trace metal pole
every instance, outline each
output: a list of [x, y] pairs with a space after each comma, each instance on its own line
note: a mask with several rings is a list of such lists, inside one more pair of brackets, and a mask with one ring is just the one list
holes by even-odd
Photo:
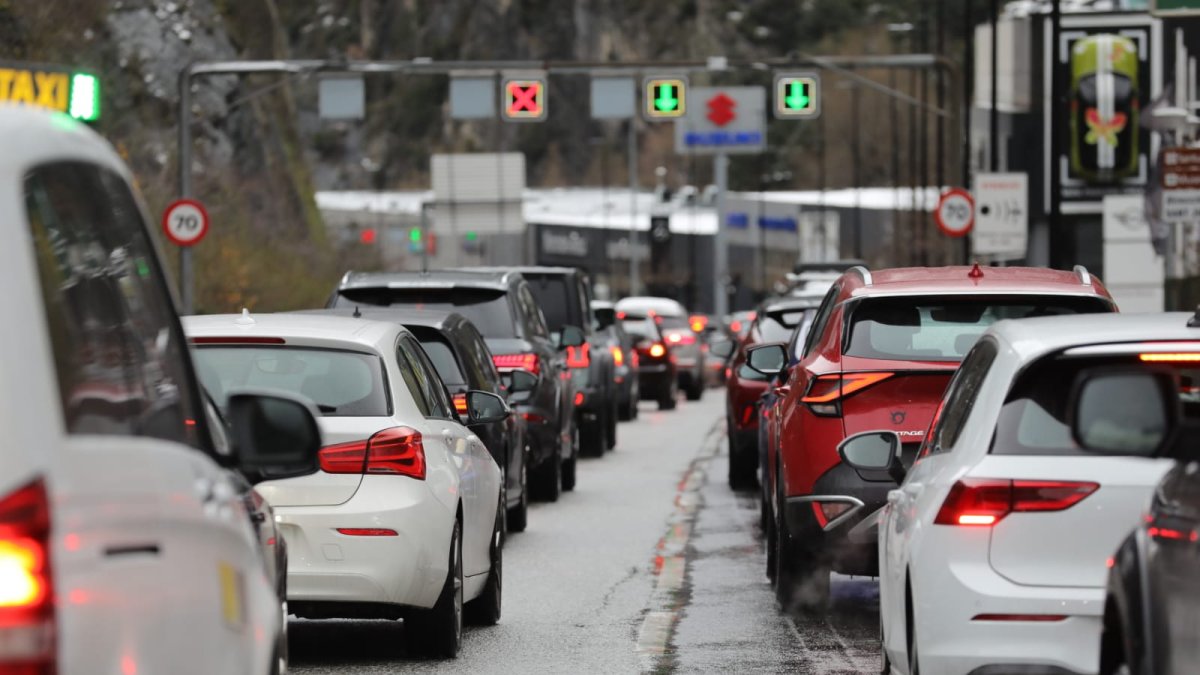
[[636, 123], [636, 118], [629, 118], [627, 138], [628, 152], [630, 195], [629, 247], [630, 263], [630, 284], [629, 295], [637, 295], [639, 286], [639, 268], [636, 221], [637, 217], [637, 195], [639, 186], [638, 175], [638, 155]]
[[[178, 138], [179, 146], [178, 161], [179, 183], [179, 198], [188, 198], [191, 194], [191, 177], [190, 173], [192, 148], [191, 129], [191, 94], [190, 90], [191, 66], [184, 66], [179, 78], [179, 105]], [[191, 247], [180, 247], [179, 287], [181, 312], [185, 315], [194, 314], [194, 273]]]
[[1060, 98], [1057, 88], [1061, 86], [1057, 76], [1059, 68], [1059, 48], [1061, 17], [1060, 0], [1053, 0], [1051, 15], [1051, 46], [1050, 71], [1045, 76], [1050, 78], [1050, 91], [1055, 95], [1051, 104], [1050, 137], [1049, 142], [1051, 156], [1049, 190], [1050, 188], [1049, 239], [1050, 246], [1049, 257], [1050, 266], [1063, 269], [1067, 269], [1072, 257], [1073, 241], [1073, 233], [1064, 232], [1060, 225], [1060, 198], [1061, 182], [1059, 157], [1061, 141], [1060, 126]]
[[714, 176], [717, 192], [716, 196], [718, 220], [714, 240], [714, 311], [719, 316], [725, 316], [729, 310], [726, 289], [728, 272], [726, 235], [725, 226], [727, 215], [727, 189], [729, 156], [722, 151], [714, 156]]
[[855, 83], [851, 91], [852, 123], [852, 178], [854, 193], [854, 258], [863, 259], [863, 230], [861, 200], [861, 189], [862, 185], [861, 172], [860, 134], [861, 126], [859, 122], [860, 100], [860, 89]]
[[998, 130], [998, 78], [997, 74], [998, 70], [998, 0], [990, 0], [989, 12], [990, 32], [990, 100], [989, 123], [989, 165], [991, 172], [999, 171]]
[[[898, 107], [895, 98], [889, 98], [890, 140], [891, 161], [890, 166], [890, 183], [893, 191], [892, 204], [892, 251], [893, 258], [891, 262], [894, 267], [899, 265], [901, 235], [899, 209], [899, 182], [900, 166], [898, 134]], [[889, 88], [897, 88], [896, 75], [895, 70], [889, 70]]]
[[[969, 190], [972, 186], [970, 172], [971, 118], [973, 102], [974, 62], [974, 25], [972, 13], [973, 2], [966, 2], [964, 12], [963, 36], [964, 52], [963, 58], [964, 68], [961, 79], [963, 120], [959, 129], [960, 137], [956, 143], [960, 149], [961, 171], [961, 185]], [[963, 263], [970, 264], [972, 255], [972, 237], [963, 237]]]
[[[935, 122], [935, 181], [939, 190], [945, 187], [946, 183], [944, 169], [944, 159], [945, 121], [940, 115]], [[937, 0], [935, 19], [937, 23], [935, 50], [940, 57], [945, 53], [945, 0]], [[942, 69], [938, 68], [935, 72], [936, 100], [939, 108], [945, 108], [945, 77]]]

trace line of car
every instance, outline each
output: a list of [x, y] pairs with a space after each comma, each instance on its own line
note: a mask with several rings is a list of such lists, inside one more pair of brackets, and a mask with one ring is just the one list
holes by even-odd
[[[1121, 315], [1101, 282], [1080, 266], [1070, 272], [1031, 268], [848, 269], [838, 277], [816, 306], [802, 293], [765, 302], [729, 359], [730, 485], [752, 490], [759, 469], [769, 576], [784, 611], [821, 613], [830, 609], [830, 572], [879, 578], [882, 673], [1134, 673], [1187, 672], [1196, 655], [1198, 528], [1196, 424], [1200, 321], [1183, 314]], [[781, 339], [785, 318], [792, 334]]]
[[10, 140], [0, 161], [0, 211], [15, 237], [2, 255], [7, 292], [0, 304], [17, 330], [0, 332], [0, 344], [19, 357], [0, 362], [0, 415], [9, 440], [0, 456], [0, 673], [169, 672], [281, 674], [288, 669], [288, 616], [403, 618], [410, 648], [444, 658], [459, 652], [464, 619], [488, 626], [502, 616], [504, 538], [527, 528], [531, 499], [554, 501], [576, 485], [578, 457], [601, 454], [617, 445], [618, 420], [634, 419], [643, 398], [670, 409], [679, 390], [697, 399], [706, 380], [705, 347], [676, 302], [646, 298], [594, 304], [586, 275], [568, 268], [446, 270], [419, 274], [348, 273], [323, 308], [289, 313], [179, 317], [131, 174], [112, 147], [88, 127], [59, 114], [0, 106], [0, 134]]

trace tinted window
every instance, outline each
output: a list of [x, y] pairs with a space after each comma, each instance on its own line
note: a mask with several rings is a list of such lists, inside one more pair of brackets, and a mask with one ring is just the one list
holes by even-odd
[[840, 291], [840, 285], [836, 284], [827, 292], [818, 309], [810, 330], [804, 343], [803, 356], [808, 356], [820, 339], [832, 314], [837, 296]]
[[299, 395], [311, 400], [325, 417], [374, 417], [391, 415], [391, 409], [386, 390], [382, 361], [378, 356], [341, 350], [289, 347], [213, 346], [198, 348], [195, 352], [198, 372], [203, 385], [222, 406], [231, 391], [244, 388], [271, 389]]
[[540, 307], [526, 284], [522, 284], [517, 293], [517, 298], [527, 336], [539, 336], [549, 338], [549, 330]]
[[352, 307], [356, 305], [383, 306], [403, 306], [416, 308], [457, 312], [473, 322], [482, 333], [489, 337], [506, 338], [517, 337], [515, 326], [504, 291], [497, 290], [460, 288], [449, 289], [401, 288], [342, 289], [332, 303], [334, 307]]
[[418, 374], [419, 370], [419, 365], [408, 351], [402, 342], [397, 346], [397, 359], [399, 368], [407, 389], [421, 414], [426, 417], [432, 416], [433, 404]]
[[453, 406], [445, 387], [428, 358], [415, 340], [407, 337], [401, 339], [401, 347], [407, 354], [410, 362], [413, 366], [413, 372], [420, 386], [431, 406], [429, 416], [446, 419], [454, 419], [455, 415]]
[[762, 317], [759, 327], [762, 342], [783, 342], [789, 339], [797, 326], [804, 322], [806, 316], [815, 313], [815, 309], [797, 309], [772, 312]]
[[573, 325], [583, 328], [583, 319], [579, 316], [575, 306], [578, 302], [578, 295], [573, 298], [572, 289], [567, 278], [562, 276], [535, 276], [525, 275], [534, 298], [543, 313], [547, 327], [551, 333], [560, 333], [565, 325]]
[[883, 297], [866, 299], [856, 304], [850, 314], [846, 354], [868, 358], [956, 362], [962, 359], [987, 327], [999, 320], [1111, 311], [1111, 306], [1101, 299], [1054, 296], [1015, 296], [1011, 297], [980, 295], [948, 300], [943, 296], [919, 297]]
[[936, 454], [950, 450], [956, 444], [974, 403], [977, 393], [998, 353], [997, 345], [989, 339], [976, 345], [952, 379], [948, 387], [946, 396], [932, 424], [934, 430], [929, 439], [928, 452]]
[[464, 386], [468, 384], [456, 358], [454, 351], [450, 345], [446, 342], [428, 335], [419, 336], [420, 343], [443, 382], [449, 386]]
[[487, 390], [499, 394], [500, 392], [500, 376], [494, 364], [493, 357], [482, 336], [471, 325], [465, 325], [459, 330], [462, 341], [460, 347], [463, 351], [460, 355], [463, 360], [462, 365], [476, 382]]
[[622, 325], [626, 333], [634, 337], [635, 341], [643, 339], [659, 340], [660, 336], [657, 327], [648, 319], [638, 319], [636, 320], [623, 320]]
[[189, 367], [186, 346], [136, 201], [122, 177], [99, 167], [83, 163], [60, 163], [37, 167], [27, 175], [24, 186], [26, 207], [67, 432], [73, 433], [149, 436], [201, 446], [207, 423]]
[[[1194, 422], [1200, 420], [1200, 371], [1194, 364], [1146, 364], [1134, 356], [1122, 356], [1083, 358], [1049, 357], [1034, 364], [1018, 377], [1001, 411], [991, 450], [992, 454], [1035, 455], [1066, 455], [1087, 454], [1073, 442], [1067, 420], [1069, 397], [1082, 370], [1089, 367], [1115, 365], [1158, 370], [1172, 366], [1180, 381], [1179, 389], [1184, 418]], [[1138, 421], [1148, 417], [1143, 407], [1152, 403], [1152, 398], [1124, 397], [1123, 418], [1113, 420], [1114, 424], [1137, 428]]]

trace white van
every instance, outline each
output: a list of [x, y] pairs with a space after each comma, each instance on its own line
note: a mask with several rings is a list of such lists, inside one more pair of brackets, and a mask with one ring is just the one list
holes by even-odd
[[107, 142], [65, 115], [0, 105], [0, 220], [12, 236], [0, 250], [0, 313], [9, 327], [0, 331], [0, 424], [7, 438], [0, 448], [0, 672], [70, 675], [128, 673], [267, 674], [286, 668], [285, 610], [232, 471], [241, 471], [249, 481], [313, 473], [320, 439], [310, 403], [280, 395], [244, 393], [230, 403], [228, 428], [199, 389], [172, 299], [128, 170]]

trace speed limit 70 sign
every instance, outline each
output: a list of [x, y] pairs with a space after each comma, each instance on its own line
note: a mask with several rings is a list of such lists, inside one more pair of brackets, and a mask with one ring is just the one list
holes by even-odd
[[208, 232], [209, 226], [209, 217], [203, 205], [197, 201], [189, 199], [180, 199], [172, 203], [165, 209], [162, 220], [163, 230], [168, 239], [176, 245], [185, 247], [192, 246], [200, 242]]
[[934, 214], [939, 229], [949, 237], [961, 237], [966, 235], [971, 229], [974, 223], [974, 201], [969, 191], [959, 188], [952, 188], [942, 193]]

